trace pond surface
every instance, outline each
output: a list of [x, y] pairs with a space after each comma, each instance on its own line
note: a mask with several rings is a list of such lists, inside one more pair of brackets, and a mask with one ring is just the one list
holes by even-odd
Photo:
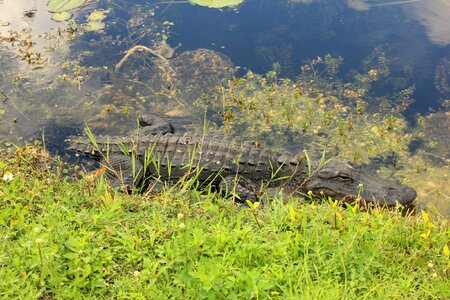
[[68, 135], [82, 133], [86, 123], [95, 134], [122, 134], [135, 127], [136, 115], [151, 112], [171, 117], [177, 130], [202, 130], [206, 120], [209, 129], [258, 140], [275, 150], [301, 151], [306, 149], [318, 157], [325, 148], [328, 154], [355, 161], [385, 177], [395, 177], [418, 190], [418, 204], [450, 216], [449, 160], [450, 114], [450, 1], [390, 0], [247, 0], [237, 7], [210, 8], [181, 1], [88, 1], [70, 10], [68, 21], [54, 22], [59, 16], [48, 12], [47, 0], [0, 0], [0, 143], [26, 144], [44, 134], [48, 150], [65, 155], [63, 139]]

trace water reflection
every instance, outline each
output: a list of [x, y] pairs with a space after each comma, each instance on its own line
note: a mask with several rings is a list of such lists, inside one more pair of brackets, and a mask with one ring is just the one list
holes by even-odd
[[[441, 45], [446, 45], [450, 44], [450, 2], [447, 0], [435, 0], [431, 1], [421, 0], [403, 0], [397, 1], [393, 0], [389, 1], [383, 0], [377, 0], [373, 1], [365, 0], [346, 0], [347, 5], [351, 8], [360, 11], [366, 11], [372, 9], [390, 6], [400, 6], [412, 17], [420, 22], [425, 27], [428, 36], [433, 43]], [[291, 3], [310, 3], [315, 0], [290, 0]]]
[[427, 33], [432, 42], [438, 44], [442, 45], [446, 45], [450, 44], [450, 1], [446, 0], [435, 0], [433, 1], [421, 1], [413, 5], [409, 8], [414, 16], [424, 25], [427, 30]]
[[347, 0], [348, 6], [356, 10], [364, 11], [372, 8], [393, 5], [401, 5], [409, 14], [420, 22], [424, 26], [431, 41], [436, 44], [442, 45], [446, 45], [450, 44], [450, 2], [446, 0], [439, 0], [427, 1], [423, 0], [383, 1], [351, 0]]
[[32, 29], [35, 34], [40, 34], [49, 30], [56, 23], [51, 20], [50, 15], [47, 11], [46, 6], [46, 1], [34, 0], [33, 1], [27, 0], [0, 0], [0, 36], [6, 36], [10, 30], [16, 31], [20, 31], [24, 29]]

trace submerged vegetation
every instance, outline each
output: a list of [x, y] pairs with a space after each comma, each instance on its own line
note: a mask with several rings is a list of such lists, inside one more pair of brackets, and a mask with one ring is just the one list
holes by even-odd
[[0, 150], [1, 244], [0, 293], [1, 297], [52, 298], [105, 297], [110, 298], [203, 298], [226, 299], [259, 298], [283, 299], [300, 297], [305, 298], [445, 298], [448, 294], [448, 278], [450, 270], [449, 223], [431, 212], [405, 217], [397, 213], [384, 210], [374, 210], [368, 213], [349, 206], [346, 210], [332, 202], [322, 205], [308, 204], [299, 206], [294, 198], [286, 203], [274, 201], [263, 209], [240, 208], [212, 193], [201, 194], [197, 191], [178, 186], [147, 196], [122, 194], [110, 189], [102, 178], [95, 180], [92, 175], [83, 175], [74, 180], [65, 175], [80, 172], [58, 161], [51, 161], [45, 152], [35, 147]]

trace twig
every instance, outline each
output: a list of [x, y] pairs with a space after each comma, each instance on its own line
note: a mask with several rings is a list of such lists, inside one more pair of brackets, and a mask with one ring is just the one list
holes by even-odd
[[131, 55], [135, 52], [139, 50], [143, 50], [159, 58], [166, 63], [168, 60], [164, 57], [152, 49], [145, 46], [140, 45], [136, 45], [129, 49], [123, 58], [116, 64], [115, 69], [117, 71], [119, 70], [124, 63], [128, 58]]

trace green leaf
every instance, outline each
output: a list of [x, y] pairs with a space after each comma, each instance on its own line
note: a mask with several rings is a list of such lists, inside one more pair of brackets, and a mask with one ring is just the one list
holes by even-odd
[[251, 200], [246, 200], [246, 202], [250, 209], [253, 209], [253, 202], [249, 201]]
[[69, 10], [74, 9], [82, 5], [87, 1], [85, 0], [50, 0], [47, 5], [48, 9], [49, 12], [53, 12], [53, 13], [57, 12], [61, 12]]
[[430, 223], [430, 219], [427, 213], [423, 210], [421, 210], [422, 216], [425, 224], [426, 224]]
[[89, 23], [85, 24], [84, 29], [87, 31], [99, 31], [104, 29], [105, 27], [105, 23], [101, 22], [100, 22], [94, 21], [96, 22], [87, 22]]
[[260, 203], [261, 202], [253, 202], [249, 200], [246, 200], [247, 205], [249, 206], [250, 210], [255, 210], [259, 207]]
[[74, 260], [78, 258], [79, 257], [77, 253], [69, 252], [71, 253], [66, 253], [62, 255], [63, 257], [68, 259], [70, 260]]
[[236, 6], [242, 3], [245, 0], [190, 0], [191, 3], [212, 8], [220, 8], [232, 6]]
[[93, 22], [100, 22], [104, 20], [107, 16], [108, 10], [95, 10], [91, 12], [88, 17], [87, 16], [88, 21]]
[[296, 213], [294, 209], [291, 205], [287, 206], [289, 207], [289, 213], [291, 221], [295, 221], [297, 213], [296, 215]]
[[57, 22], [61, 22], [69, 20], [71, 18], [72, 14], [66, 11], [64, 11], [62, 12], [55, 13], [52, 15], [52, 19]]

